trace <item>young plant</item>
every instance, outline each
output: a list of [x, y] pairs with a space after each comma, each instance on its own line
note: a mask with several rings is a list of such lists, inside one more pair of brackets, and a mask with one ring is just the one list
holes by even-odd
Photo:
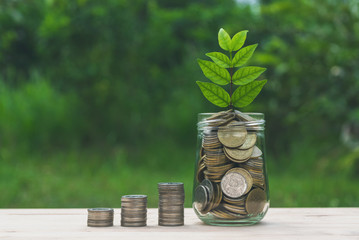
[[[214, 62], [198, 59], [198, 63], [206, 77], [214, 83], [197, 81], [197, 83], [205, 97], [214, 104], [220, 107], [227, 107], [232, 108], [236, 107], [240, 108], [249, 105], [257, 96], [267, 81], [268, 80], [254, 81], [267, 69], [265, 68], [252, 66], [242, 66], [250, 59], [258, 44], [250, 45], [242, 48], [246, 39], [247, 30], [239, 32], [231, 38], [227, 32], [222, 27], [218, 34], [218, 41], [221, 48], [229, 53], [229, 57], [221, 52], [213, 52], [205, 54]], [[224, 86], [229, 84], [229, 93], [218, 85]], [[240, 85], [234, 91], [233, 85]], [[239, 69], [235, 71], [238, 67]]]

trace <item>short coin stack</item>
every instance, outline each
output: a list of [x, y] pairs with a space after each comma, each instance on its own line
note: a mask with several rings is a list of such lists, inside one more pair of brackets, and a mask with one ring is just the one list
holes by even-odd
[[91, 208], [89, 209], [88, 210], [88, 219], [87, 223], [89, 227], [106, 227], [113, 226], [114, 210], [111, 208]]
[[159, 199], [159, 213], [158, 224], [162, 226], [179, 226], [184, 225], [184, 202], [185, 196], [184, 191], [184, 187], [183, 183], [173, 182], [167, 183], [158, 183]]
[[121, 203], [121, 226], [130, 227], [137, 227], [146, 226], [147, 224], [147, 196], [145, 195], [124, 195], [126, 196], [122, 196]]

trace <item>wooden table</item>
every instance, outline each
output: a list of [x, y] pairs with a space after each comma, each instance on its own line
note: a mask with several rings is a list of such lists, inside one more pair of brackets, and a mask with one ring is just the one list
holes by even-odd
[[120, 209], [115, 209], [115, 217], [114, 222], [115, 226], [104, 228], [93, 228], [87, 227], [87, 209], [0, 209], [0, 239], [96, 239], [100, 240], [105, 239], [115, 239], [119, 240], [128, 239], [162, 239], [171, 240], [178, 239], [189, 240], [194, 239], [198, 240], [205, 239], [236, 239], [240, 240], [247, 239], [299, 239], [303, 240], [314, 239], [359, 239], [359, 208], [270, 208], [265, 218], [258, 224], [252, 226], [242, 227], [223, 227], [209, 226], [202, 223], [195, 215], [192, 209], [185, 209], [185, 226], [175, 227], [162, 227], [157, 225], [157, 209], [148, 209], [148, 227], [129, 228], [120, 226]]

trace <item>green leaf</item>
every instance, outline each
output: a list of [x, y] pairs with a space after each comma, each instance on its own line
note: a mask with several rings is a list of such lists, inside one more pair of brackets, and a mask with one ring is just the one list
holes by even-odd
[[229, 58], [224, 54], [220, 52], [213, 52], [205, 54], [212, 59], [217, 65], [223, 68], [230, 68], [231, 66], [231, 62]]
[[261, 81], [255, 81], [243, 86], [239, 86], [234, 92], [232, 96], [232, 104], [236, 107], [244, 107], [248, 105], [254, 100], [261, 90], [265, 84], [266, 84], [267, 80], [263, 80]]
[[232, 51], [236, 51], [240, 49], [243, 45], [246, 39], [246, 37], [248, 30], [243, 30], [234, 35], [234, 36], [231, 41], [231, 49]]
[[197, 59], [198, 63], [202, 70], [204, 75], [213, 82], [220, 85], [227, 85], [229, 82], [230, 84], [230, 75], [228, 71], [227, 70], [220, 67], [214, 63], [212, 62], [200, 59]]
[[250, 58], [258, 45], [259, 44], [252, 44], [254, 45], [250, 45], [244, 48], [243, 48], [236, 53], [232, 61], [232, 66], [237, 67], [239, 67], [246, 63]]
[[221, 28], [218, 33], [218, 41], [221, 48], [227, 51], [231, 51], [231, 39], [228, 33], [222, 28]]
[[207, 99], [208, 100], [215, 105], [221, 107], [226, 107], [229, 105], [230, 101], [230, 97], [228, 93], [222, 88], [212, 83], [204, 82], [197, 81], [196, 83], [197, 83], [201, 90], [203, 94]]
[[253, 81], [261, 75], [266, 69], [266, 68], [250, 66], [251, 67], [243, 67], [238, 70], [233, 74], [232, 79], [233, 83], [237, 85], [245, 85]]

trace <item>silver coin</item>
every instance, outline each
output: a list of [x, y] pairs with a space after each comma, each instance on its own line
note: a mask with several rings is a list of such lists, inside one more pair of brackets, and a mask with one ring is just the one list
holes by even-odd
[[90, 213], [105, 213], [112, 212], [113, 214], [114, 210], [113, 208], [89, 208], [88, 211]]
[[88, 222], [87, 226], [90, 227], [108, 227], [113, 226], [113, 222], [105, 223], [101, 223], [93, 222], [95, 223], [89, 222]]
[[100, 216], [90, 216], [89, 215], [88, 220], [92, 220], [96, 221], [101, 220], [99, 221], [105, 220], [110, 221], [108, 220], [113, 220], [113, 216], [104, 216], [106, 217]]
[[194, 206], [197, 210], [201, 212], [202, 211], [207, 207], [209, 200], [208, 191], [206, 187], [202, 185], [200, 185], [196, 187], [194, 195]]
[[135, 223], [125, 222], [121, 221], [121, 226], [126, 227], [142, 227], [147, 225], [146, 221], [142, 222], [133, 222]]
[[168, 220], [170, 219], [159, 219], [158, 224], [162, 226], [177, 226], [184, 225], [184, 219]]
[[256, 146], [254, 146], [254, 148], [253, 152], [251, 156], [251, 158], [260, 158], [258, 157], [262, 156], [262, 151]]
[[213, 198], [214, 190], [213, 185], [211, 181], [207, 179], [206, 179], [202, 181], [201, 185], [202, 185], [208, 189], [208, 193], [209, 201]]
[[233, 198], [237, 198], [243, 195], [247, 190], [247, 183], [245, 177], [240, 174], [241, 173], [234, 172], [230, 172], [226, 174], [222, 177], [221, 184], [221, 188], [223, 193], [229, 197]]

